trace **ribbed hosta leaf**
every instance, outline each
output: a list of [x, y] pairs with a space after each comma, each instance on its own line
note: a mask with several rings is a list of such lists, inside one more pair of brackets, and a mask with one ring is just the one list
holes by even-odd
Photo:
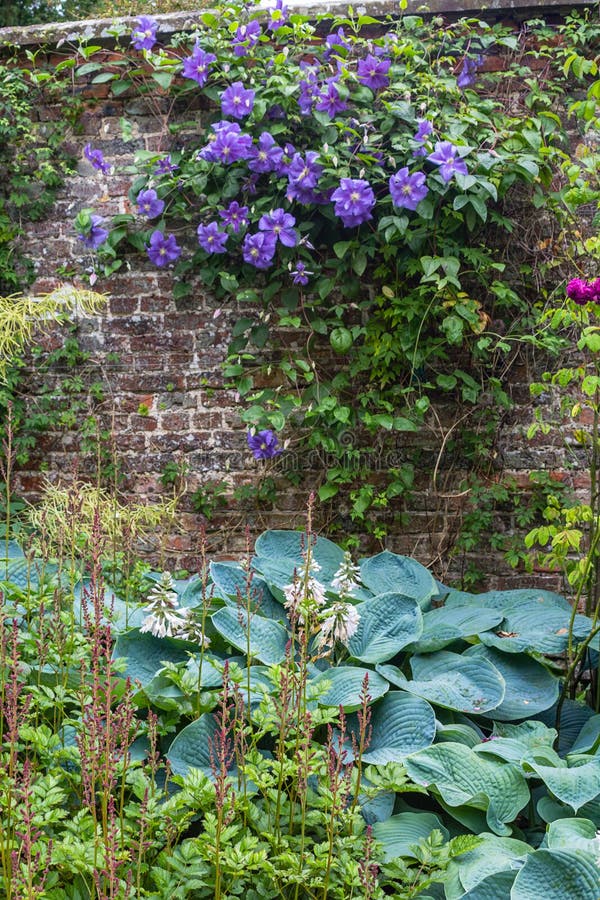
[[[308, 539], [304, 532], [288, 530], [271, 530], [265, 532], [258, 537], [255, 544], [255, 553], [258, 558], [273, 561], [280, 561], [284, 560], [291, 565], [291, 573], [295, 567], [299, 569], [303, 566], [303, 555], [306, 551]], [[344, 552], [336, 544], [324, 537], [317, 537], [313, 535], [310, 541], [311, 557], [321, 568], [316, 577], [323, 582], [331, 581], [344, 559]]]
[[469, 658], [484, 659], [491, 663], [500, 673], [506, 684], [505, 696], [500, 705], [494, 709], [493, 718], [499, 721], [511, 721], [530, 717], [551, 707], [557, 701], [560, 685], [560, 681], [545, 666], [525, 654], [505, 654], [491, 647], [485, 647], [480, 644], [468, 649], [464, 655]]
[[570, 851], [581, 850], [588, 853], [597, 854], [598, 850], [598, 840], [596, 836], [596, 826], [591, 820], [582, 818], [563, 818], [552, 822], [549, 826], [546, 837], [548, 848], [552, 850], [565, 850]]
[[507, 871], [498, 872], [488, 876], [481, 881], [474, 887], [465, 894], [462, 895], [461, 900], [510, 900], [511, 896], [511, 890], [517, 873], [516, 870], [505, 870]]
[[440, 651], [431, 655], [415, 656], [410, 660], [414, 677], [412, 681], [406, 680], [400, 670], [390, 665], [377, 666], [377, 671], [397, 686], [426, 699], [432, 703], [446, 708], [468, 713], [482, 714], [498, 707], [504, 698], [505, 688], [504, 681], [496, 668], [486, 660], [478, 660], [445, 651]]
[[[170, 745], [167, 756], [174, 774], [185, 776], [192, 767], [202, 770], [208, 777], [212, 776], [211, 750], [214, 746], [217, 725], [213, 714], [203, 714], [196, 720], [181, 730]], [[214, 759], [214, 748], [212, 754]]]
[[486, 742], [480, 744], [475, 748], [477, 752], [497, 757], [506, 761], [519, 764], [527, 756], [532, 753], [537, 760], [540, 753], [548, 757], [559, 759], [552, 748], [557, 735], [556, 730], [547, 728], [542, 722], [531, 721], [515, 725], [495, 724], [495, 732], [491, 739]]
[[[481, 897], [487, 899], [487, 894], [490, 884], [498, 884], [499, 890], [504, 890], [505, 880], [494, 882], [490, 879], [502, 873], [509, 873], [511, 884], [523, 860], [533, 851], [532, 847], [522, 841], [511, 838], [500, 837], [487, 833], [481, 833], [482, 842], [474, 849], [460, 855], [451, 861], [447, 871], [452, 888], [448, 893], [448, 900], [456, 900], [464, 896], [463, 892], [474, 892], [481, 886]], [[490, 894], [490, 900], [504, 900], [504, 896], [500, 891], [497, 896]], [[475, 892], [472, 896], [479, 896]]]
[[376, 822], [372, 827], [374, 838], [383, 845], [383, 861], [388, 862], [399, 857], [412, 859], [416, 858], [413, 848], [420, 840], [429, 836], [433, 830], [440, 830], [447, 841], [448, 833], [436, 815], [432, 813], [403, 812], [389, 818], [383, 822]]
[[418, 637], [422, 630], [422, 613], [417, 601], [411, 597], [395, 593], [386, 593], [361, 603], [357, 607], [360, 617], [357, 631], [349, 641], [348, 648], [351, 655], [364, 662], [376, 663], [388, 660], [395, 656], [399, 651]]
[[252, 613], [257, 613], [263, 617], [276, 619], [283, 622], [286, 618], [284, 609], [271, 593], [264, 579], [254, 574], [250, 580], [248, 574], [241, 566], [230, 562], [210, 562], [210, 572], [213, 583], [213, 595], [232, 601], [245, 609], [249, 606]]
[[492, 628], [502, 622], [503, 614], [497, 610], [480, 607], [452, 607], [434, 609], [424, 614], [423, 619], [423, 631], [420, 637], [410, 648], [411, 652], [420, 653], [427, 653], [437, 651], [458, 640], [474, 635]]
[[404, 763], [410, 777], [418, 784], [435, 787], [445, 802], [451, 807], [470, 806], [485, 811], [489, 827], [497, 834], [509, 836], [510, 830], [505, 823], [512, 822], [529, 800], [529, 791], [526, 781], [518, 768], [511, 764], [483, 758], [463, 744], [443, 743], [413, 754]]
[[[391, 691], [385, 697], [372, 707], [371, 726], [372, 730], [371, 739], [366, 750], [362, 756], [364, 762], [378, 765], [395, 761], [399, 762], [405, 759], [407, 755], [431, 745], [435, 736], [435, 716], [432, 707], [422, 699], [400, 691]], [[358, 741], [359, 726], [355, 716], [350, 716], [348, 722], [348, 730], [356, 735]], [[353, 760], [352, 743], [346, 742], [347, 761]]]
[[[102, 625], [111, 624], [113, 631], [123, 631], [140, 627], [147, 615], [144, 607], [132, 602], [127, 603], [110, 590], [105, 588], [103, 595], [103, 604], [101, 620]], [[85, 600], [87, 610], [93, 621], [95, 615], [92, 605], [93, 601], [88, 594], [90, 586], [90, 578], [85, 578], [73, 586], [73, 609], [77, 622], [82, 625], [84, 624], [83, 604]]]
[[539, 850], [528, 856], [523, 867], [518, 873], [511, 892], [511, 900], [572, 900], [597, 900], [600, 895], [600, 884], [599, 871], [595, 858], [589, 855], [556, 850]]
[[229, 607], [223, 607], [212, 615], [211, 619], [215, 628], [227, 642], [241, 651], [246, 653], [249, 649], [250, 656], [268, 665], [273, 665], [283, 662], [289, 638], [287, 630], [279, 623], [258, 615], [247, 617], [245, 611]]
[[576, 812], [587, 803], [600, 796], [600, 758], [593, 758], [588, 763], [575, 767], [555, 767], [540, 765], [533, 761], [526, 760], [523, 767], [527, 771], [532, 770], [546, 785], [549, 791], [559, 800], [569, 805]]
[[[560, 715], [558, 753], [563, 756], [570, 752], [573, 746], [587, 721], [594, 716], [594, 711], [585, 704], [567, 699], [563, 703]], [[556, 724], [557, 705], [555, 703], [552, 707], [536, 715], [535, 718], [552, 727]]]
[[[529, 601], [522, 605], [505, 610], [505, 616], [497, 633], [485, 632], [481, 635], [481, 641], [488, 646], [495, 647], [505, 653], [520, 653], [531, 651], [547, 654], [559, 654], [567, 648], [571, 614], [570, 610], [566, 610], [535, 602]], [[575, 615], [573, 623], [573, 632], [575, 641], [583, 639], [589, 634], [592, 624], [590, 619], [581, 615]]]
[[476, 606], [490, 609], [507, 610], [513, 608], [518, 608], [525, 604], [542, 610], [553, 609], [560, 609], [570, 612], [571, 607], [568, 601], [562, 596], [546, 590], [526, 589], [518, 589], [503, 591], [491, 591], [479, 594], [470, 594], [458, 591], [452, 591], [446, 599], [444, 607], [467, 606]]
[[598, 755], [600, 752], [600, 714], [596, 714], [591, 717], [583, 726], [577, 738], [570, 749], [570, 753], [588, 753], [591, 755]]
[[437, 588], [435, 580], [429, 571], [415, 560], [392, 553], [386, 550], [374, 556], [360, 561], [361, 582], [376, 595], [391, 592], [415, 598], [422, 608], [427, 608], [431, 599], [437, 592]]
[[371, 703], [380, 698], [389, 691], [389, 683], [379, 675], [371, 670], [349, 666], [342, 666], [328, 669], [309, 682], [310, 690], [325, 691], [318, 696], [319, 705], [337, 707], [341, 706], [347, 711], [357, 710], [361, 705], [361, 696], [366, 675], [368, 678], [368, 693]]
[[132, 630], [118, 636], [113, 649], [113, 659], [126, 658], [126, 667], [123, 677], [129, 677], [132, 682], [140, 682], [142, 687], [148, 684], [163, 667], [166, 662], [173, 663], [185, 662], [189, 657], [190, 653], [198, 650], [197, 646], [174, 638], [158, 638], [149, 633], [142, 633], [137, 630]]

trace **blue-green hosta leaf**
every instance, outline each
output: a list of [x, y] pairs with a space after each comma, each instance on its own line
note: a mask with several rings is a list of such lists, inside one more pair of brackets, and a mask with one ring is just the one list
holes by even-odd
[[0, 580], [9, 582], [24, 590], [28, 588], [37, 588], [42, 581], [53, 578], [59, 571], [58, 565], [39, 559], [29, 560], [22, 556], [16, 557], [10, 557], [7, 561], [3, 561], [0, 570]]
[[468, 649], [464, 655], [469, 658], [484, 659], [491, 663], [500, 673], [506, 684], [506, 690], [502, 703], [494, 709], [493, 718], [499, 721], [510, 721], [532, 716], [551, 707], [558, 698], [560, 682], [545, 666], [526, 655], [505, 654], [494, 648], [484, 646], [480, 644]]
[[532, 753], [537, 760], [537, 754], [542, 752], [546, 758], [558, 759], [552, 747], [557, 736], [556, 730], [547, 728], [543, 723], [532, 720], [518, 725], [504, 725], [500, 723], [495, 723], [494, 734], [490, 740], [480, 744], [475, 748], [477, 752], [495, 756], [506, 761], [519, 764], [528, 755]]
[[[567, 648], [571, 611], [529, 601], [522, 605], [505, 610], [505, 616], [497, 633], [485, 632], [480, 636], [481, 641], [488, 646], [495, 647], [505, 653], [520, 653], [531, 651], [552, 655], [559, 654]], [[588, 635], [592, 625], [591, 620], [585, 616], [575, 615], [573, 625], [573, 632], [575, 643]]]
[[375, 663], [386, 661], [395, 656], [399, 651], [418, 637], [422, 630], [422, 613], [417, 601], [411, 597], [395, 593], [385, 593], [361, 603], [357, 607], [360, 617], [357, 631], [347, 644], [351, 656], [364, 662]]
[[[435, 736], [435, 715], [431, 706], [422, 699], [400, 691], [390, 691], [384, 698], [372, 707], [371, 722], [372, 734], [367, 749], [363, 753], [362, 758], [365, 763], [378, 765], [390, 762], [401, 762], [411, 753], [431, 745]], [[348, 729], [356, 735], [358, 741], [359, 726], [355, 716], [350, 716], [348, 720]], [[350, 762], [354, 758], [351, 742], [346, 745], [346, 761]]]
[[[106, 588], [103, 597], [103, 612], [101, 620], [102, 626], [110, 623], [114, 630], [120, 632], [140, 627], [147, 615], [144, 607], [132, 602], [128, 603]], [[85, 602], [88, 610], [93, 620], [94, 612], [91, 606], [92, 601], [85, 592], [89, 590], [90, 578], [85, 578], [73, 586], [73, 609], [76, 620], [82, 625], [84, 621], [83, 604], [85, 595]]]
[[504, 698], [505, 688], [504, 682], [498, 670], [486, 660], [477, 660], [445, 651], [439, 651], [431, 655], [415, 656], [411, 659], [411, 668], [415, 679], [409, 682], [395, 666], [387, 665], [377, 666], [377, 671], [398, 687], [422, 697], [437, 705], [462, 712], [468, 713], [483, 714], [498, 707]]
[[525, 771], [532, 770], [545, 784], [550, 792], [559, 800], [569, 805], [577, 813], [579, 809], [600, 795], [600, 758], [593, 758], [587, 763], [574, 767], [555, 767], [540, 765], [532, 760], [525, 760], [523, 764]]
[[256, 612], [265, 618], [273, 618], [282, 622], [287, 621], [284, 610], [281, 605], [271, 594], [265, 581], [254, 573], [249, 581], [247, 572], [238, 564], [229, 562], [210, 562], [210, 572], [213, 583], [213, 596], [218, 597], [246, 608], [249, 602], [251, 613]]
[[502, 622], [503, 614], [497, 610], [474, 607], [456, 607], [446, 608], [442, 607], [425, 613], [423, 617], [423, 633], [416, 642], [409, 647], [410, 651], [414, 653], [427, 653], [439, 650], [458, 640], [472, 636], [492, 628]]
[[[563, 702], [560, 716], [558, 753], [563, 756], [570, 752], [573, 746], [587, 721], [594, 716], [594, 711], [585, 704], [568, 699]], [[557, 705], [554, 706], [536, 715], [535, 718], [552, 727], [556, 725], [556, 717]]]
[[489, 875], [481, 881], [474, 887], [466, 893], [462, 895], [461, 900], [510, 900], [511, 896], [511, 889], [517, 874], [516, 870], [506, 870]]
[[248, 617], [244, 610], [230, 607], [223, 607], [215, 612], [211, 617], [213, 625], [227, 642], [241, 651], [246, 653], [249, 649], [250, 656], [268, 665], [280, 664], [285, 658], [289, 636], [287, 630], [279, 623], [258, 615]]
[[411, 859], [417, 859], [413, 848], [423, 839], [428, 837], [433, 830], [440, 830], [446, 841], [449, 837], [448, 833], [436, 815], [429, 812], [420, 813], [410, 812], [403, 812], [389, 818], [383, 822], [376, 822], [372, 827], [373, 837], [383, 845], [383, 856], [385, 863], [400, 857]]
[[361, 582], [376, 595], [391, 592], [415, 598], [422, 609], [428, 608], [432, 597], [436, 595], [437, 589], [435, 580], [429, 571], [414, 559], [398, 555], [386, 550], [374, 556], [360, 561]]
[[[14, 540], [10, 540], [7, 542], [4, 540], [0, 540], [0, 561], [16, 559], [24, 557], [24, 553], [18, 542]], [[1, 571], [0, 574], [4, 574]]]
[[331, 668], [323, 672], [309, 681], [310, 691], [319, 691], [318, 701], [321, 706], [343, 707], [345, 711], [353, 711], [361, 707], [361, 696], [366, 675], [368, 678], [368, 694], [372, 703], [386, 694], [389, 689], [389, 682], [371, 670], [349, 666], [340, 666], [335, 668]]
[[222, 674], [224, 661], [210, 654], [205, 652], [202, 656], [197, 653], [189, 659], [186, 668], [190, 675], [191, 680], [200, 687], [204, 689], [217, 688], [223, 684], [223, 676]]
[[[573, 811], [571, 807], [559, 801], [547, 794], [543, 794], [537, 802], [536, 808], [539, 816], [544, 822], [551, 823], [560, 819], [569, 819], [573, 817]], [[584, 819], [588, 819], [594, 823], [598, 830], [600, 827], [600, 798], [597, 798], [585, 804], [580, 810], [578, 818]]]
[[582, 851], [593, 854], [598, 854], [599, 843], [596, 834], [596, 824], [590, 820], [582, 818], [563, 818], [553, 821], [549, 826], [546, 837], [547, 847], [552, 850]]
[[510, 835], [510, 828], [505, 824], [513, 821], [529, 800], [529, 790], [525, 779], [519, 768], [511, 764], [485, 758], [461, 744], [441, 743], [418, 752], [407, 758], [404, 763], [409, 776], [418, 784], [435, 788], [445, 803], [452, 807], [469, 806], [485, 811], [488, 824], [491, 830], [500, 835]]
[[201, 769], [208, 777], [212, 777], [213, 769], [211, 762], [211, 750], [214, 757], [215, 736], [217, 731], [217, 724], [213, 714], [205, 713], [178, 733], [170, 745], [167, 755], [173, 774], [185, 776], [191, 768]]
[[437, 722], [436, 729], [436, 736], [437, 742], [450, 742], [462, 744], [472, 748], [480, 744], [481, 737], [475, 729], [467, 725], [459, 723], [453, 723], [445, 725]]
[[[482, 889], [486, 881], [501, 873], [511, 874], [511, 883], [523, 861], [533, 851], [532, 847], [522, 841], [507, 837], [501, 837], [488, 833], [481, 833], [481, 842], [477, 847], [453, 859], [448, 866], [448, 877], [453, 889], [448, 892], [448, 900], [456, 900], [463, 897], [465, 892], [474, 891], [481, 885]], [[504, 895], [500, 893], [496, 896], [490, 894], [490, 900], [504, 900]], [[481, 896], [487, 900], [488, 895], [484, 892]]]
[[[303, 555], [306, 551], [308, 538], [304, 532], [288, 530], [271, 530], [265, 532], [258, 537], [255, 544], [256, 557], [271, 561], [279, 561], [284, 560], [291, 565], [291, 575], [295, 567], [299, 570], [303, 568]], [[311, 557], [321, 568], [317, 575], [318, 579], [323, 582], [330, 582], [344, 560], [344, 552], [336, 544], [324, 537], [317, 537], [313, 535], [311, 541]]]
[[518, 873], [511, 892], [511, 900], [571, 900], [597, 900], [600, 895], [599, 869], [593, 856], [581, 853], [572, 853], [561, 850], [548, 850], [540, 849], [528, 856], [523, 867]]
[[166, 662], [177, 663], [186, 661], [192, 652], [197, 651], [197, 646], [174, 638], [158, 638], [150, 633], [142, 633], [138, 630], [131, 630], [118, 636], [113, 649], [113, 659], [126, 658], [126, 667], [123, 677], [129, 677], [132, 682], [140, 682], [142, 687], [147, 686], [163, 667]]
[[518, 589], [503, 591], [491, 591], [479, 594], [471, 594], [453, 590], [446, 600], [445, 607], [464, 606], [472, 606], [505, 610], [522, 607], [523, 604], [545, 610], [550, 608], [561, 609], [570, 613], [571, 609], [570, 603], [562, 596], [546, 590], [526, 589]]
[[358, 799], [362, 816], [368, 826], [378, 822], [383, 822], [390, 818], [394, 810], [396, 795], [394, 791], [390, 790], [374, 790], [367, 778], [363, 775], [361, 782], [361, 789], [366, 793], [360, 793]]
[[591, 755], [598, 755], [600, 752], [600, 715], [596, 714], [587, 720], [583, 726], [577, 738], [570, 749], [570, 753], [588, 753]]

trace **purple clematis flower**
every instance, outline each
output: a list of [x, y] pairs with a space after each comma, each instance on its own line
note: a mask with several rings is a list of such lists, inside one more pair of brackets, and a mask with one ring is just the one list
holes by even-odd
[[391, 65], [391, 60], [378, 58], [370, 54], [363, 60], [359, 60], [357, 66], [357, 76], [360, 83], [375, 91], [383, 89], [389, 85], [390, 80], [387, 74]]
[[292, 275], [294, 284], [303, 286], [308, 284], [310, 275], [314, 274], [313, 272], [308, 270], [305, 263], [301, 261], [297, 261], [295, 270], [290, 268], [290, 274]]
[[219, 215], [226, 227], [231, 227], [236, 234], [239, 232], [241, 227], [245, 227], [248, 223], [248, 207], [239, 205], [238, 201], [232, 201], [226, 209], [219, 211]]
[[279, 147], [272, 136], [269, 132], [263, 132], [259, 137], [255, 156], [248, 162], [248, 167], [251, 171], [259, 173], [277, 172], [282, 162], [284, 153], [283, 149]]
[[457, 174], [467, 175], [468, 171], [467, 167], [463, 160], [457, 157], [458, 152], [458, 148], [449, 141], [437, 142], [435, 146], [435, 151], [426, 157], [429, 161], [438, 165], [440, 174], [444, 182], [447, 183]]
[[298, 241], [298, 237], [294, 227], [296, 221], [295, 217], [287, 213], [281, 208], [277, 208], [268, 214], [261, 216], [258, 225], [259, 230], [267, 234], [271, 234], [285, 246], [290, 247], [295, 247]]
[[265, 269], [269, 267], [275, 254], [276, 244], [276, 237], [271, 233], [261, 231], [255, 234], [247, 234], [244, 239], [242, 250], [244, 260], [258, 269]]
[[206, 225], [200, 224], [197, 229], [197, 233], [199, 245], [209, 254], [222, 254], [226, 252], [226, 243], [229, 236], [226, 232], [220, 231], [216, 222], [212, 222]]
[[271, 16], [267, 28], [272, 31], [275, 32], [287, 22], [289, 14], [288, 7], [284, 5], [283, 0], [275, 0], [275, 4], [269, 4], [269, 9]]
[[318, 153], [314, 151], [307, 151], [305, 158], [299, 153], [294, 153], [291, 161], [288, 167], [287, 175], [290, 186], [300, 186], [303, 188], [315, 188], [322, 173], [322, 166], [317, 163]]
[[212, 125], [215, 135], [210, 137], [207, 145], [198, 153], [198, 157], [207, 161], [228, 164], [251, 157], [253, 152], [252, 139], [250, 135], [241, 133], [241, 129], [238, 123], [234, 123], [223, 120]]
[[350, 50], [350, 44], [346, 41], [345, 32], [341, 26], [337, 31], [328, 35], [325, 40], [326, 48], [323, 57], [326, 61], [330, 59], [333, 54], [340, 49]]
[[347, 109], [347, 105], [340, 97], [337, 78], [329, 78], [326, 82], [326, 88], [320, 91], [316, 96], [316, 110], [326, 112], [332, 120], [338, 113]]
[[258, 41], [261, 33], [261, 27], [258, 20], [253, 20], [246, 25], [240, 25], [236, 30], [233, 41], [234, 50], [234, 54], [239, 57], [246, 56], [249, 48], [253, 48]]
[[96, 249], [105, 242], [109, 235], [109, 231], [101, 226], [104, 221], [103, 217], [95, 214], [90, 215], [90, 225], [89, 230], [78, 234], [78, 238], [88, 249]]
[[418, 128], [415, 134], [413, 139], [418, 142], [423, 143], [427, 138], [433, 131], [433, 124], [430, 120], [426, 119], [417, 119]]
[[375, 197], [372, 189], [367, 181], [360, 179], [342, 178], [339, 186], [331, 195], [331, 200], [335, 202], [334, 210], [335, 214], [340, 217], [345, 227], [355, 227], [373, 218], [371, 212], [375, 204]]
[[134, 48], [138, 50], [151, 50], [156, 42], [156, 34], [158, 30], [158, 24], [155, 20], [148, 16], [141, 16], [137, 22], [137, 28], [132, 32], [131, 37]]
[[224, 116], [231, 116], [237, 119], [241, 119], [250, 115], [253, 108], [255, 93], [252, 89], [245, 89], [241, 81], [236, 81], [225, 90], [221, 96], [222, 111]]
[[153, 189], [141, 190], [136, 199], [139, 213], [146, 216], [150, 219], [155, 218], [163, 212], [165, 205], [164, 201], [158, 198], [156, 191]]
[[111, 168], [110, 164], [106, 162], [101, 151], [97, 149], [93, 149], [89, 142], [84, 149], [84, 156], [96, 170], [100, 171], [104, 174], [108, 174]]
[[147, 254], [151, 261], [159, 267], [164, 267], [169, 263], [174, 262], [178, 259], [181, 253], [181, 249], [178, 245], [174, 235], [165, 235], [159, 230], [155, 230], [151, 235], [149, 244], [147, 247]]
[[192, 53], [192, 54], [183, 61], [182, 76], [195, 81], [201, 86], [205, 85], [208, 79], [211, 64], [216, 62], [217, 58], [214, 54], [205, 52], [197, 42]]
[[428, 189], [425, 183], [426, 177], [424, 173], [420, 172], [409, 174], [408, 167], [403, 167], [394, 174], [389, 181], [389, 189], [394, 206], [415, 211], [420, 201], [426, 197], [428, 193]]
[[475, 59], [465, 56], [462, 63], [461, 70], [457, 78], [457, 86], [462, 89], [463, 89], [474, 83], [477, 70], [483, 61], [483, 57], [479, 54]]
[[305, 78], [300, 80], [299, 85], [300, 89], [300, 93], [298, 97], [298, 106], [302, 115], [306, 116], [310, 114], [316, 100], [319, 96], [319, 87], [316, 73], [310, 71]]
[[279, 446], [279, 442], [276, 434], [271, 429], [266, 429], [253, 434], [250, 430], [247, 435], [248, 448], [252, 451], [254, 458], [258, 460], [265, 459], [270, 459], [280, 454], [282, 450]]
[[155, 174], [160, 175], [169, 175], [173, 173], [178, 167], [177, 165], [172, 163], [171, 156], [167, 155], [156, 162], [154, 170]]

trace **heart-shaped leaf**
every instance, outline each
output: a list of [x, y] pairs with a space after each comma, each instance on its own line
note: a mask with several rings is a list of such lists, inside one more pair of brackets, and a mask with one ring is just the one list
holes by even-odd
[[435, 814], [428, 812], [421, 813], [411, 812], [402, 812], [389, 818], [383, 822], [376, 822], [372, 827], [373, 837], [383, 845], [383, 862], [389, 862], [394, 859], [401, 857], [411, 859], [416, 859], [414, 848], [422, 839], [426, 839], [433, 830], [439, 830], [447, 841], [449, 834]]
[[167, 662], [172, 663], [178, 663], [186, 661], [192, 652], [197, 651], [197, 645], [172, 638], [158, 638], [150, 633], [142, 633], [138, 630], [132, 630], [118, 636], [113, 649], [113, 659], [126, 658], [126, 667], [123, 677], [129, 677], [133, 683], [138, 682], [144, 687], [150, 683]]
[[411, 659], [411, 667], [415, 677], [413, 681], [407, 680], [396, 666], [386, 665], [377, 666], [377, 671], [398, 687], [422, 697], [437, 705], [462, 712], [482, 714], [494, 709], [503, 701], [505, 690], [504, 681], [495, 667], [485, 660], [477, 660], [445, 651], [440, 651], [431, 655], [415, 656]]
[[348, 643], [348, 649], [353, 657], [364, 662], [377, 663], [391, 659], [405, 646], [418, 638], [422, 630], [422, 613], [416, 599], [395, 593], [386, 593], [361, 603], [357, 607], [360, 617], [357, 630]]
[[588, 763], [575, 767], [555, 767], [540, 765], [532, 760], [525, 760], [523, 764], [525, 771], [533, 771], [542, 779], [551, 793], [559, 800], [569, 805], [576, 813], [582, 806], [600, 796], [600, 758], [593, 758]]
[[280, 664], [285, 658], [289, 636], [287, 630], [279, 623], [258, 615], [248, 616], [244, 610], [230, 607], [223, 607], [215, 612], [211, 618], [214, 627], [228, 643], [243, 652], [249, 652], [250, 657], [254, 658], [268, 665]]
[[510, 835], [510, 829], [506, 824], [513, 821], [529, 800], [529, 791], [526, 781], [518, 767], [508, 763], [483, 758], [464, 745], [449, 742], [435, 745], [412, 755], [406, 759], [404, 764], [409, 775], [417, 784], [435, 788], [449, 807], [469, 806], [485, 811], [489, 827], [497, 834]]
[[530, 717], [553, 706], [558, 698], [560, 682], [547, 668], [527, 655], [505, 654], [497, 649], [480, 644], [468, 649], [464, 655], [468, 658], [486, 660], [492, 664], [505, 681], [506, 691], [501, 704], [494, 709], [493, 718], [499, 721], [511, 721]]
[[518, 873], [511, 892], [511, 900], [565, 900], [571, 898], [578, 900], [598, 900], [600, 892], [599, 870], [594, 858], [590, 855], [559, 850], [546, 850], [540, 849], [527, 857], [524, 865]]
[[411, 652], [418, 653], [427, 653], [436, 651], [458, 640], [475, 635], [492, 628], [502, 622], [503, 614], [497, 610], [480, 607], [443, 607], [426, 612], [423, 617], [423, 631], [420, 637], [410, 648]]
[[415, 560], [407, 557], [397, 555], [387, 550], [370, 558], [364, 559], [360, 561], [361, 582], [376, 595], [390, 592], [415, 598], [422, 608], [427, 608], [431, 599], [438, 592], [435, 580], [429, 571]]
[[[365, 763], [378, 765], [396, 761], [403, 761], [408, 754], [432, 745], [436, 732], [434, 711], [430, 705], [422, 699], [400, 691], [391, 691], [371, 709], [371, 738], [362, 758]], [[354, 734], [357, 745], [359, 736], [359, 724], [354, 716], [350, 716], [347, 723], [348, 731]], [[347, 762], [353, 760], [352, 744], [349, 740], [345, 746]]]
[[330, 668], [310, 680], [311, 691], [318, 692], [318, 701], [321, 706], [343, 707], [345, 711], [353, 711], [360, 708], [365, 679], [367, 679], [367, 692], [372, 703], [386, 694], [389, 689], [389, 684], [387, 680], [371, 670], [349, 666], [341, 666], [336, 668]]

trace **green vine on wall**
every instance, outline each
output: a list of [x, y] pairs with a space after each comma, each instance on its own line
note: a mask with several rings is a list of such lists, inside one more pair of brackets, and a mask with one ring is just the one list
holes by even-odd
[[[95, 261], [95, 276], [117, 271], [126, 259], [145, 254], [156, 266], [173, 266], [176, 298], [188, 295], [198, 275], [224, 303], [236, 302], [244, 311], [234, 328], [226, 374], [247, 404], [242, 416], [250, 428], [286, 432], [287, 454], [297, 453], [299, 471], [309, 451], [325, 462], [319, 497], [347, 509], [354, 526], [385, 536], [377, 511], [395, 508], [416, 482], [412, 436], [429, 427], [438, 453], [460, 469], [487, 466], [491, 435], [510, 402], [511, 372], [529, 348], [557, 351], [562, 341], [542, 320], [545, 304], [590, 249], [578, 210], [599, 196], [593, 152], [572, 145], [558, 110], [570, 90], [583, 91], [595, 73], [594, 49], [599, 27], [575, 15], [556, 28], [534, 21], [522, 33], [470, 19], [450, 24], [408, 16], [382, 22], [352, 14], [315, 23], [279, 7], [268, 22], [263, 12], [231, 5], [217, 17], [207, 11], [195, 33], [174, 36], [168, 47], [157, 43], [157, 23], [143, 16], [133, 34], [121, 24], [110, 30], [118, 45], [107, 63], [96, 55], [101, 48], [84, 44], [59, 66], [81, 79], [109, 84], [115, 97], [141, 94], [160, 112], [165, 146], [161, 153], [140, 151], [131, 158], [129, 202], [138, 211], [105, 221], [92, 210], [82, 210], [75, 225]], [[595, 96], [572, 105], [585, 130], [595, 122]], [[432, 426], [440, 406], [454, 405], [461, 429]], [[88, 145], [85, 155], [98, 170], [111, 171], [99, 151]], [[486, 72], [486, 58], [503, 54], [503, 71]], [[358, 190], [354, 208], [343, 205]], [[225, 132], [231, 149], [221, 151]]]

